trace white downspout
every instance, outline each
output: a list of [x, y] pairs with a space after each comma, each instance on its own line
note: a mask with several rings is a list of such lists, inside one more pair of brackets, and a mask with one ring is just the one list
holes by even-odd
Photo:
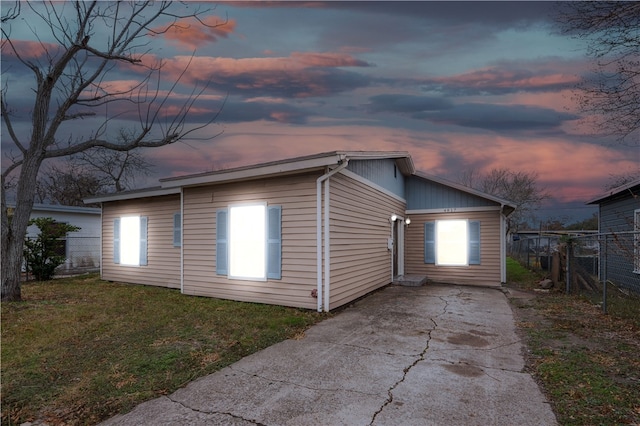
[[500, 271], [501, 283], [506, 283], [507, 280], [506, 275], [506, 221], [506, 217], [504, 213], [504, 205], [502, 205], [500, 212]]
[[323, 300], [327, 299], [324, 303], [324, 310], [328, 311], [329, 290], [328, 292], [330, 271], [329, 258], [329, 215], [329, 191], [325, 183], [325, 278], [326, 296], [323, 293], [323, 285], [322, 277], [323, 273], [322, 266], [322, 190], [322, 183], [326, 181], [332, 176], [348, 166], [348, 159], [342, 158], [339, 166], [319, 177], [316, 182], [316, 195], [317, 199], [316, 206], [316, 226], [317, 230], [316, 235], [317, 239], [316, 243], [317, 259], [317, 311], [322, 313], [323, 307]]
[[180, 188], [180, 292], [184, 294], [184, 188]]
[[328, 312], [330, 308], [330, 271], [331, 273], [330, 264], [330, 223], [329, 219], [330, 195], [330, 179], [327, 179], [324, 183], [324, 287], [323, 291], [324, 299], [324, 311]]

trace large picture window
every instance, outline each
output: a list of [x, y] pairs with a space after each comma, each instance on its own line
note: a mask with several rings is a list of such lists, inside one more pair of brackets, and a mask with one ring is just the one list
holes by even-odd
[[281, 279], [281, 206], [268, 206], [264, 203], [232, 205], [228, 208], [217, 211], [216, 270], [218, 275], [226, 275], [230, 278], [261, 281], [269, 278], [276, 279]]
[[480, 264], [480, 222], [461, 219], [453, 220], [438, 220], [430, 222], [425, 222], [424, 239], [425, 258], [424, 261], [427, 264], [433, 264], [441, 266], [464, 266], [476, 264]]
[[143, 216], [126, 216], [114, 219], [113, 243], [114, 263], [129, 266], [142, 266], [147, 265], [147, 226], [148, 218]]

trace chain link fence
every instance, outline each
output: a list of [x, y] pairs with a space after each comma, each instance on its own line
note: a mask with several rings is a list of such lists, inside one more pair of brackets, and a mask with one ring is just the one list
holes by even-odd
[[[59, 240], [56, 249], [56, 254], [65, 257], [65, 262], [57, 268], [55, 272], [56, 276], [77, 275], [85, 273], [100, 271], [100, 259], [101, 241], [100, 237], [74, 236], [69, 236]], [[29, 279], [30, 275], [26, 264], [23, 269], [25, 273], [25, 279]]]
[[583, 235], [540, 235], [513, 241], [510, 246], [509, 255], [531, 270], [541, 271], [553, 282], [554, 286], [562, 288], [567, 294], [577, 294], [587, 297], [595, 303], [601, 304], [605, 312], [617, 310], [622, 315], [629, 314], [621, 311], [630, 310], [630, 315], [636, 315], [640, 306], [640, 232], [624, 232]]

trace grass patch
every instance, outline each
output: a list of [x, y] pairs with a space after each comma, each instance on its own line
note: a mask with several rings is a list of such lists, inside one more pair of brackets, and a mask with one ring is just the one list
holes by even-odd
[[131, 409], [140, 402], [172, 392], [195, 378], [214, 372], [250, 354], [283, 340], [301, 335], [307, 327], [327, 317], [316, 312], [278, 306], [228, 301], [218, 299], [186, 296], [170, 289], [105, 282], [92, 275], [41, 283], [26, 283], [22, 287], [23, 302], [2, 303], [2, 424], [11, 424], [39, 420], [55, 424], [92, 424]]
[[516, 260], [510, 257], [506, 257], [506, 268], [507, 282], [512, 286], [520, 288], [531, 288], [535, 287], [542, 277], [539, 273], [534, 272], [524, 267]]
[[[640, 424], [640, 329], [636, 321], [627, 318], [604, 314], [599, 306], [580, 296], [568, 296], [556, 291], [545, 294], [530, 295], [524, 306], [519, 300], [511, 299], [517, 307], [514, 311], [528, 346], [528, 366], [546, 392], [561, 425], [605, 425]], [[635, 304], [635, 319], [640, 315], [640, 305]]]

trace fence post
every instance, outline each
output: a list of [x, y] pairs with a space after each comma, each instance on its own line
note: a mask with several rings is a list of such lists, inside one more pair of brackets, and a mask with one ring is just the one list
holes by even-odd
[[604, 266], [600, 265], [603, 282], [603, 304], [602, 306], [604, 314], [607, 314], [607, 237], [605, 234], [604, 239], [604, 256], [601, 252], [599, 257], [603, 260]]

